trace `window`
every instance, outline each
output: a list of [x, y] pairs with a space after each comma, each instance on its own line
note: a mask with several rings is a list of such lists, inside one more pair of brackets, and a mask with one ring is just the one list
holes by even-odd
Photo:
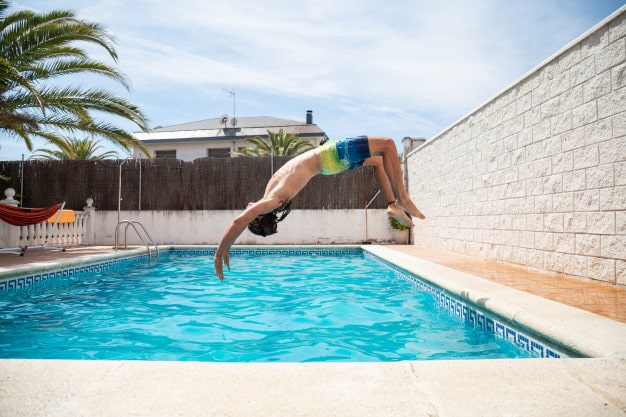
[[156, 150], [155, 153], [155, 158], [160, 159], [171, 158], [176, 159], [176, 150]]
[[208, 148], [207, 151], [207, 157], [218, 158], [229, 158], [231, 152], [230, 148]]

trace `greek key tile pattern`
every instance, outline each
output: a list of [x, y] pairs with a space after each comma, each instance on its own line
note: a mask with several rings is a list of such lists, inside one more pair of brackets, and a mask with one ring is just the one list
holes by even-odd
[[72, 276], [79, 273], [92, 273], [105, 271], [115, 266], [131, 263], [147, 259], [147, 255], [140, 255], [112, 260], [96, 263], [79, 265], [65, 268], [55, 271], [35, 273], [31, 275], [16, 277], [5, 279], [0, 278], [0, 292], [8, 290], [16, 290], [23, 289], [38, 282], [50, 279]]
[[[416, 286], [420, 290], [432, 294], [442, 308], [462, 320], [479, 328], [493, 333], [497, 336], [506, 339], [536, 356], [543, 358], [559, 358], [572, 356], [564, 351], [520, 331], [500, 320], [457, 299], [439, 288], [429, 284], [418, 277], [369, 253], [365, 253], [359, 248], [295, 248], [291, 249], [271, 248], [236, 248], [231, 251], [231, 255], [246, 255], [261, 256], [275, 254], [283, 254], [287, 256], [353, 256], [362, 254], [388, 268], [392, 268], [396, 272], [404, 279]], [[80, 273], [100, 272], [105, 271], [113, 267], [146, 260], [148, 255], [140, 255], [91, 264], [75, 266], [51, 272], [37, 273], [30, 275], [5, 279], [0, 278], [0, 291], [23, 289], [40, 281], [74, 275]], [[181, 256], [211, 256], [215, 255], [215, 248], [209, 249], [174, 249], [168, 252]]]
[[[72, 275], [85, 272], [99, 272], [107, 270], [114, 266], [126, 263], [130, 263], [147, 259], [147, 255], [141, 255], [92, 264], [88, 264], [66, 268], [57, 271], [42, 273], [37, 273], [30, 275], [5, 279], [0, 278], [0, 291], [8, 290], [23, 289], [35, 283], [43, 280]], [[336, 248], [302, 248], [297, 248], [282, 249], [262, 248], [236, 248], [230, 251], [231, 255], [246, 255], [261, 256], [279, 253], [288, 256], [348, 256], [359, 255], [363, 252], [358, 247]], [[215, 248], [200, 248], [198, 249], [174, 249], [168, 252], [181, 256], [214, 256], [215, 252]]]
[[383, 260], [378, 258], [366, 252], [365, 256], [393, 269], [404, 279], [410, 282], [420, 290], [432, 294], [437, 301], [438, 305], [464, 322], [469, 323], [476, 327], [493, 333], [497, 336], [507, 340], [537, 357], [546, 358], [559, 358], [576, 357], [576, 355], [569, 353], [535, 337], [521, 331], [490, 314], [482, 311], [448, 294], [445, 290], [429, 284], [424, 281], [419, 277]]

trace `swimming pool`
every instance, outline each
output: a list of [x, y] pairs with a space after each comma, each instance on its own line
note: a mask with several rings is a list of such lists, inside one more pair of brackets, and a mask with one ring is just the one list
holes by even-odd
[[[486, 314], [405, 272], [357, 248], [327, 249], [297, 249], [256, 248], [233, 250], [233, 271], [224, 283], [217, 280], [212, 271], [212, 249], [168, 251], [156, 265], [137, 257], [50, 273], [53, 277], [23, 290], [4, 292], [0, 298], [0, 356], [7, 358], [122, 359], [224, 361], [389, 361], [419, 359], [534, 357], [561, 357], [567, 354]], [[35, 276], [21, 278], [22, 285], [49, 277]]]

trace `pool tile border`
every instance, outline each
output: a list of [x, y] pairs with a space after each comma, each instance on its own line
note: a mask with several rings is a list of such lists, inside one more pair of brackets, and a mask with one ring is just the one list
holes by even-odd
[[[420, 277], [378, 257], [358, 247], [337, 247], [335, 248], [238, 248], [231, 249], [231, 255], [249, 255], [262, 256], [279, 253], [289, 256], [347, 256], [362, 255], [392, 269], [403, 279], [416, 286], [419, 290], [432, 294], [441, 307], [461, 320], [509, 341], [524, 350], [540, 358], [564, 358], [573, 356], [512, 326], [489, 314], [466, 303], [449, 294], [445, 290], [429, 284]], [[48, 272], [36, 272], [31, 274], [3, 279], [0, 276], [0, 293], [3, 291], [24, 289], [34, 284], [45, 280], [70, 276], [82, 273], [102, 272], [125, 263], [135, 262], [146, 259], [148, 255], [135, 255], [71, 266]], [[179, 254], [185, 256], [211, 256], [215, 255], [215, 249], [202, 249], [180, 248], [173, 247], [161, 253], [166, 254]]]
[[29, 274], [7, 278], [0, 277], [0, 293], [4, 291], [24, 289], [36, 283], [49, 279], [60, 278], [75, 275], [81, 273], [102, 272], [121, 264], [131, 262], [147, 259], [147, 255], [135, 255], [115, 259], [96, 261], [82, 264], [63, 267], [57, 270], [47, 272], [43, 271], [36, 272]]
[[[28, 274], [13, 276], [6, 278], [0, 277], [0, 292], [10, 290], [17, 290], [25, 288], [43, 280], [74, 275], [79, 273], [88, 272], [101, 272], [123, 263], [137, 261], [147, 259], [147, 255], [133, 255], [102, 261], [87, 261], [83, 264], [61, 267], [61, 269], [47, 272], [36, 272]], [[343, 248], [289, 248], [281, 249], [237, 248], [231, 249], [231, 255], [253, 255], [262, 256], [272, 254], [278, 251], [287, 255], [302, 256], [309, 256], [313, 255], [324, 256], [334, 256], [357, 255], [362, 253], [361, 249], [357, 247], [347, 247]], [[179, 248], [174, 247], [163, 251], [164, 254], [176, 252], [186, 256], [213, 256], [215, 253], [215, 249]]]
[[416, 275], [380, 258], [373, 254], [364, 251], [364, 255], [392, 269], [404, 279], [410, 282], [422, 291], [432, 294], [435, 298], [439, 306], [462, 321], [494, 334], [498, 337], [505, 339], [522, 349], [540, 358], [560, 358], [579, 357], [575, 354], [569, 353], [516, 328], [488, 313], [460, 300], [439, 287], [428, 284], [423, 278]]
[[[270, 248], [266, 249], [252, 248], [234, 248], [230, 250], [230, 255], [254, 255], [261, 256], [275, 254], [277, 253], [294, 256], [332, 256], [359, 255], [365, 252], [360, 247], [338, 247], [336, 248], [327, 248], [323, 249], [319, 248]], [[176, 248], [171, 251], [179, 252], [188, 255], [194, 255], [213, 256], [215, 253], [215, 249], [180, 249]]]

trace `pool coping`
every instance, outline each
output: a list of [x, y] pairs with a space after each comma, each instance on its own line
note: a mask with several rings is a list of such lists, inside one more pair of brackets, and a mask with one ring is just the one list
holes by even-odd
[[[620, 342], [626, 340], [626, 324], [496, 283], [477, 276], [453, 269], [403, 253], [382, 245], [353, 245], [234, 245], [232, 250], [287, 250], [291, 249], [322, 250], [359, 249], [417, 276], [426, 283], [442, 289], [460, 300], [488, 313], [496, 316], [525, 332], [535, 335], [559, 349], [569, 350], [583, 357], [612, 357], [626, 359], [626, 345]], [[89, 265], [102, 265], [134, 257], [146, 256], [148, 252], [143, 246], [112, 252], [79, 256], [75, 258], [31, 263], [27, 265], [10, 267], [0, 267], [0, 281], [27, 275], [31, 276], [31, 281], [47, 278], [46, 274], [63, 269], [73, 269], [77, 272], [82, 272], [82, 267]], [[173, 250], [215, 250], [215, 245], [161, 245], [161, 253]]]
[[386, 261], [396, 265], [449, 292], [453, 295], [478, 307], [506, 319], [522, 330], [540, 335], [549, 342], [565, 347], [591, 359], [604, 357], [626, 359], [626, 324], [531, 294], [460, 271], [450, 268], [381, 246], [368, 246], [362, 245], [362, 249]]
[[0, 266], [0, 280], [10, 279], [16, 277], [28, 275], [49, 273], [60, 269], [117, 260], [133, 256], [141, 256], [149, 254], [144, 247], [131, 247], [131, 248], [120, 250], [114, 252], [79, 255], [73, 258], [34, 262], [29, 262], [22, 265], [6, 267]]
[[[369, 363], [284, 363], [276, 364], [142, 361], [25, 360], [10, 359], [0, 360], [0, 415], [23, 416], [53, 415], [62, 416], [170, 416], [174, 415], [197, 416], [218, 415], [241, 416], [353, 416], [357, 417], [431, 415], [457, 417], [472, 415], [487, 417], [514, 415], [623, 416], [626, 412], [626, 359], [615, 357], [583, 359], [519, 359], [412, 361]], [[536, 303], [567, 313], [575, 313], [576, 322], [595, 323], [594, 315], [534, 296], [530, 300], [516, 290], [502, 291], [497, 284], [447, 268], [383, 247], [350, 245], [359, 247], [422, 277], [427, 281], [436, 281], [436, 274], [445, 273], [445, 279], [432, 283], [452, 292], [465, 292], [465, 298], [478, 305], [485, 303], [495, 310], [515, 311], [519, 300], [524, 307], [534, 307]], [[133, 253], [147, 254], [145, 249], [87, 257], [72, 264], [119, 258]], [[54, 268], [69, 262], [43, 262], [38, 268]], [[499, 306], [503, 302], [490, 298], [499, 293], [502, 299], [514, 299], [508, 307]], [[562, 326], [569, 318], [560, 317], [550, 328]], [[514, 315], [515, 320], [526, 323], [531, 320], [524, 316]], [[539, 315], [533, 319], [540, 322], [546, 318]], [[32, 272], [33, 264], [26, 270]]]

